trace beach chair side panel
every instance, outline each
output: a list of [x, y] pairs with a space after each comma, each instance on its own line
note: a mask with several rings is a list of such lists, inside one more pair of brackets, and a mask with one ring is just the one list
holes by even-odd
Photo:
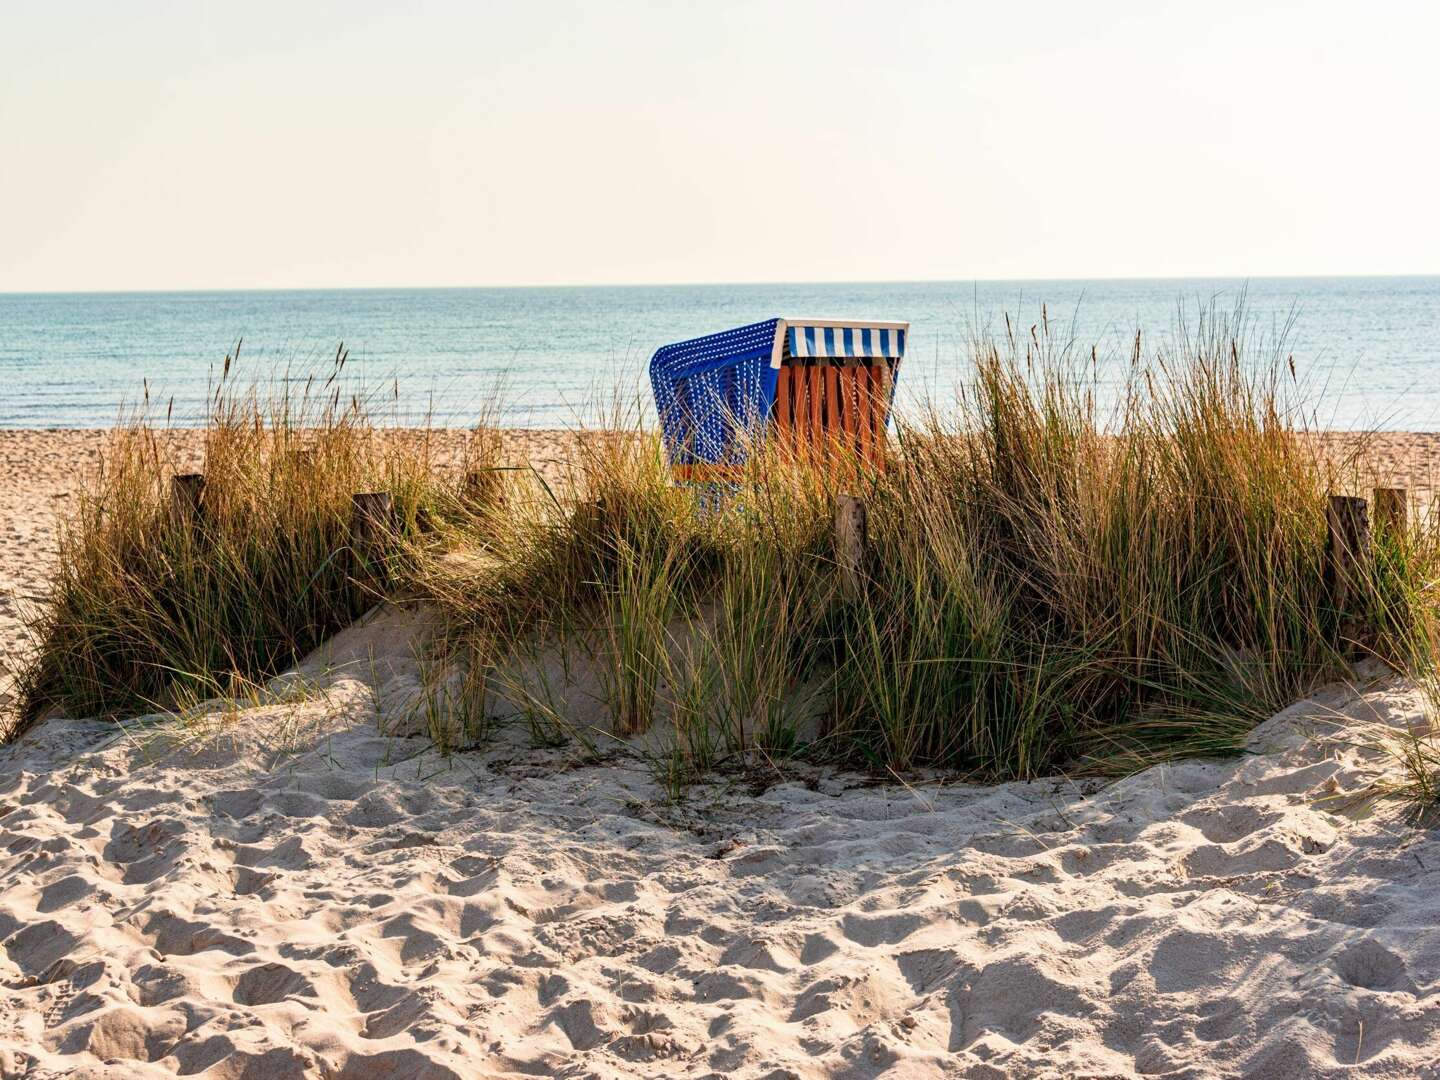
[[779, 319], [771, 320], [663, 347], [652, 358], [650, 372], [667, 455], [677, 480], [704, 481], [735, 477], [742, 470], [750, 444], [763, 432], [775, 398], [777, 373], [770, 365]]

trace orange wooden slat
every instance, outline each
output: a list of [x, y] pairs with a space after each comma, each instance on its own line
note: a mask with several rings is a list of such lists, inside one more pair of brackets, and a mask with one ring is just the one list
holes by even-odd
[[821, 455], [829, 453], [829, 446], [831, 423], [831, 413], [833, 397], [830, 390], [830, 372], [828, 366], [822, 362], [815, 370], [814, 378], [819, 389], [820, 401], [820, 423], [816, 433], [816, 446]]
[[868, 365], [855, 368], [855, 375], [857, 386], [857, 424], [858, 438], [857, 447], [861, 460], [870, 463], [873, 455], [873, 408], [874, 404], [871, 375], [874, 369]]
[[872, 373], [872, 388], [874, 432], [874, 452], [876, 461], [883, 464], [887, 442], [887, 424], [889, 404], [887, 370], [884, 364], [873, 366]]
[[809, 433], [811, 428], [810, 415], [812, 410], [809, 373], [809, 369], [802, 364], [797, 366], [795, 375], [797, 391], [793, 422], [794, 447], [797, 454], [803, 455], [808, 453]]
[[825, 426], [821, 418], [821, 387], [825, 381], [821, 376], [821, 369], [813, 364], [805, 364], [805, 381], [809, 388], [809, 399], [811, 399], [811, 421], [808, 432], [805, 432], [805, 439], [813, 453], [825, 445]]
[[808, 398], [808, 387], [803, 366], [795, 365], [792, 369], [792, 404], [789, 441], [790, 452], [797, 455], [804, 452], [805, 429], [808, 425], [807, 416], [809, 407]]
[[826, 410], [825, 414], [826, 444], [828, 451], [833, 454], [841, 443], [842, 436], [841, 419], [841, 397], [839, 377], [839, 369], [833, 364], [827, 364], [824, 369], [826, 374]]
[[883, 364], [875, 365], [872, 383], [874, 402], [874, 435], [877, 460], [883, 463], [887, 444], [887, 428], [889, 405], [889, 389], [888, 368]]
[[793, 429], [791, 420], [793, 368], [786, 365], [781, 367], [778, 374], [773, 426], [779, 451], [782, 455], [786, 453], [789, 439]]
[[839, 369], [840, 384], [842, 392], [844, 445], [849, 452], [859, 451], [859, 442], [862, 388], [861, 381], [864, 369], [856, 365], [847, 365]]
[[877, 459], [883, 468], [888, 439], [887, 434], [892, 380], [893, 376], [892, 369], [888, 363], [876, 366], [877, 382], [875, 391], [876, 407], [876, 435]]

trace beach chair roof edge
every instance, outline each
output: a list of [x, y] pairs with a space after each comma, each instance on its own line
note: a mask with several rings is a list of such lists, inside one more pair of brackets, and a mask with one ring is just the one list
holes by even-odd
[[[807, 357], [876, 357], [902, 359], [909, 328], [908, 321], [803, 317], [777, 317], [759, 322], [660, 346], [650, 361], [651, 377], [681, 378], [717, 368], [768, 356], [771, 368], [779, 368], [788, 338], [792, 355]], [[847, 337], [846, 331], [858, 332]]]

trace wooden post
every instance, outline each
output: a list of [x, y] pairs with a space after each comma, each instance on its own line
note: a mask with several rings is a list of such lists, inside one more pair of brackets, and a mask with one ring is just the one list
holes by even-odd
[[867, 512], [864, 502], [857, 497], [846, 494], [837, 494], [834, 523], [835, 555], [846, 590], [853, 599], [863, 594], [866, 571], [868, 544], [868, 527]]
[[1403, 538], [1408, 531], [1409, 505], [1407, 489], [1384, 487], [1376, 487], [1373, 492], [1374, 510], [1374, 527], [1377, 535], [1388, 535], [1395, 538]]
[[355, 493], [352, 497], [351, 544], [355, 565], [355, 578], [362, 589], [385, 579], [385, 563], [395, 538], [395, 523], [392, 496], [387, 492]]
[[1362, 497], [1330, 495], [1327, 502], [1327, 527], [1328, 539], [1326, 575], [1333, 607], [1340, 614], [1340, 635], [1353, 643], [1359, 643], [1364, 631], [1357, 608], [1365, 566], [1370, 558], [1371, 534], [1367, 503]]
[[353, 546], [358, 550], [369, 550], [387, 547], [394, 537], [395, 528], [392, 496], [387, 492], [371, 492], [367, 493], [355, 493], [352, 497], [351, 537]]
[[172, 515], [177, 523], [195, 526], [202, 520], [204, 507], [205, 476], [200, 473], [174, 474], [171, 485]]

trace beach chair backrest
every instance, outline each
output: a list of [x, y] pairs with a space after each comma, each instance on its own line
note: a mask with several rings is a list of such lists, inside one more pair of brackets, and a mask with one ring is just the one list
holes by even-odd
[[677, 481], [732, 482], [742, 473], [750, 448], [766, 437], [778, 439], [782, 453], [826, 455], [838, 464], [861, 462], [877, 468], [883, 465], [887, 423], [899, 365], [904, 353], [909, 324], [893, 322], [777, 318], [661, 347], [651, 360], [650, 373], [667, 454]]
[[785, 337], [772, 420], [774, 432], [784, 453], [830, 457], [837, 464], [855, 460], [873, 468], [884, 468], [886, 433], [898, 366], [903, 355], [907, 324], [796, 323], [789, 326]]

